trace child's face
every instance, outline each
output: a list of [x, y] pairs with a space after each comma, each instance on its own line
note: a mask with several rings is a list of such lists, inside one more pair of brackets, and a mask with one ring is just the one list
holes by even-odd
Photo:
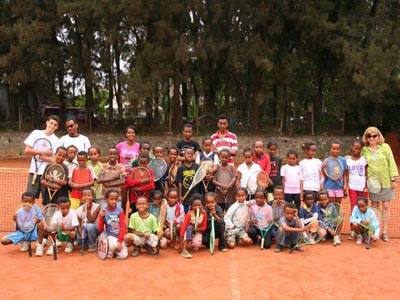
[[139, 165], [140, 167], [144, 167], [146, 168], [148, 164], [148, 159], [146, 158], [139, 158]]
[[115, 208], [117, 205], [118, 198], [118, 194], [116, 193], [111, 193], [107, 199], [107, 203], [111, 208]]
[[312, 207], [312, 206], [314, 202], [314, 200], [313, 195], [309, 194], [308, 194], [305, 199], [305, 203], [307, 207]]
[[118, 159], [118, 151], [115, 149], [110, 149], [109, 152], [109, 162], [114, 163], [116, 163]]
[[257, 192], [255, 196], [255, 200], [257, 205], [260, 206], [264, 206], [266, 202], [266, 197], [265, 199], [264, 193], [260, 192]]
[[70, 205], [71, 205], [70, 202], [65, 202], [67, 203], [60, 203], [59, 205], [62, 215], [65, 216], [69, 213]]
[[78, 155], [77, 158], [78, 165], [81, 167], [85, 167], [87, 163], [88, 160], [86, 156], [84, 155]]
[[139, 198], [136, 203], [136, 207], [138, 211], [139, 212], [143, 213], [143, 212], [147, 211], [149, 204], [148, 206], [148, 202], [147, 199], [143, 198]]
[[141, 150], [139, 151], [144, 152], [150, 153], [150, 145], [145, 143], [146, 144], [142, 144]]
[[206, 197], [206, 204], [205, 204], [208, 209], [210, 210], [216, 207], [216, 202], [214, 198], [212, 197]]
[[175, 149], [171, 149], [173, 150], [170, 150], [168, 154], [169, 160], [169, 161], [173, 163], [174, 162], [175, 162], [178, 155], [178, 153]]
[[264, 147], [263, 142], [259, 141], [257, 141], [256, 143], [255, 141], [254, 148], [255, 149], [253, 149], [256, 154], [257, 155], [261, 155], [263, 153], [264, 149]]
[[275, 156], [277, 151], [277, 147], [274, 145], [273, 145], [268, 148], [268, 152], [270, 157], [274, 157]]
[[329, 203], [329, 199], [327, 195], [325, 194], [321, 194], [323, 195], [320, 195], [319, 199], [320, 203], [322, 206], [323, 207], [327, 207]]
[[230, 157], [226, 152], [222, 152], [220, 155], [220, 160], [222, 165], [226, 165]]
[[252, 162], [252, 156], [251, 152], [245, 152], [244, 155], [245, 163], [247, 164], [251, 164]]
[[25, 204], [33, 205], [34, 201], [34, 200], [33, 198], [24, 196], [22, 199], [22, 203]]
[[155, 147], [153, 151], [155, 157], [158, 158], [162, 158], [163, 156], [163, 148], [161, 147]]
[[288, 163], [288, 164], [292, 166], [296, 165], [297, 160], [296, 155], [292, 154], [291, 154], [287, 157]]
[[240, 203], [244, 203], [244, 201], [245, 201], [247, 197], [246, 193], [242, 190], [239, 190], [236, 195], [236, 201], [238, 201]]
[[186, 162], [192, 162], [193, 158], [193, 153], [192, 149], [186, 149], [185, 154], [184, 152], [184, 157]]
[[58, 129], [59, 125], [59, 124], [56, 120], [52, 119], [50, 119], [46, 121], [46, 130], [51, 131], [49, 132], [54, 132]]
[[63, 150], [60, 149], [60, 151], [59, 149], [57, 153], [56, 151], [55, 158], [55, 162], [58, 164], [62, 164], [65, 159], [66, 159], [67, 153]]
[[182, 132], [184, 139], [184, 140], [189, 141], [191, 139], [193, 132], [192, 128], [187, 127], [185, 128], [184, 128]]
[[132, 141], [135, 139], [136, 134], [134, 130], [130, 128], [127, 131], [126, 136], [127, 140]]
[[361, 213], [365, 213], [367, 209], [367, 206], [365, 202], [363, 201], [357, 201], [357, 205], [359, 210]]
[[340, 145], [338, 144], [332, 144], [331, 149], [331, 155], [334, 157], [338, 157], [340, 152]]
[[311, 158], [315, 157], [316, 151], [317, 151], [317, 147], [314, 145], [313, 145], [307, 150], [306, 151], [306, 156]]
[[220, 119], [218, 122], [218, 124], [217, 124], [220, 131], [225, 132], [228, 127], [229, 123], [228, 125], [228, 120], [224, 119]]
[[153, 196], [153, 201], [154, 203], [159, 205], [160, 204], [162, 200], [161, 195], [157, 194], [156, 194], [154, 195]]
[[67, 157], [69, 161], [73, 161], [75, 159], [77, 152], [77, 150], [76, 149], [72, 147], [73, 148], [69, 148], [67, 151]]
[[284, 194], [283, 190], [279, 189], [277, 189], [273, 192], [274, 200], [275, 201], [279, 202], [283, 201]]
[[94, 162], [98, 162], [99, 160], [99, 154], [97, 150], [98, 149], [93, 148], [89, 150], [89, 156], [91, 161]]
[[202, 144], [204, 152], [208, 153], [211, 152], [212, 144], [211, 140], [206, 140], [203, 142], [203, 146]]
[[201, 209], [202, 207], [202, 205], [201, 200], [197, 199], [195, 199], [192, 203], [192, 208], [195, 212], [197, 209]]
[[85, 204], [89, 204], [93, 202], [93, 194], [92, 192], [88, 190], [84, 190], [82, 193], [82, 202]]
[[290, 222], [294, 217], [295, 215], [296, 209], [286, 207], [284, 211], [285, 216], [286, 220]]
[[359, 157], [362, 149], [362, 146], [358, 143], [354, 143], [352, 149], [353, 156], [358, 157]]
[[171, 207], [175, 206], [178, 201], [178, 193], [175, 191], [171, 191], [170, 193], [169, 191], [168, 198], [168, 203], [170, 207]]

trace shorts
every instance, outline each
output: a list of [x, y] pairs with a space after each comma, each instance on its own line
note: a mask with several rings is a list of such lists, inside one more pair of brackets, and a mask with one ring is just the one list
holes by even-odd
[[132, 238], [133, 238], [133, 244], [136, 246], [142, 247], [143, 246], [148, 245], [151, 247], [156, 247], [158, 243], [158, 237], [154, 234], [150, 234], [149, 240], [143, 237], [141, 237], [133, 233], [127, 233], [126, 236]]
[[202, 234], [200, 233], [196, 233], [195, 234], [193, 225], [188, 225], [186, 229], [184, 237], [184, 241], [189, 240], [187, 241], [192, 241], [193, 248], [194, 247], [198, 248], [201, 246], [202, 240]]
[[234, 229], [227, 229], [226, 232], [226, 239], [227, 243], [235, 243], [236, 241], [236, 239], [241, 239], [249, 235], [247, 233], [244, 229], [245, 228], [236, 228]]
[[33, 185], [32, 184], [34, 173], [29, 173], [27, 184], [27, 191], [33, 193], [35, 197], [35, 199], [38, 199], [40, 197], [41, 187], [40, 183], [41, 175], [38, 174], [35, 181]]
[[[24, 233], [18, 230], [5, 236], [4, 238], [8, 239], [15, 245], [16, 245], [21, 242], [26, 241]], [[38, 238], [37, 232], [37, 228], [35, 228], [31, 236], [30, 241], [36, 241]]]
[[343, 190], [327, 190], [328, 196], [330, 198], [342, 198], [344, 197], [344, 193]]
[[69, 234], [66, 234], [59, 230], [57, 234], [57, 239], [61, 242], [70, 242], [70, 239]]
[[71, 207], [73, 209], [76, 211], [79, 207], [81, 203], [81, 200], [78, 198], [76, 198], [70, 197]]

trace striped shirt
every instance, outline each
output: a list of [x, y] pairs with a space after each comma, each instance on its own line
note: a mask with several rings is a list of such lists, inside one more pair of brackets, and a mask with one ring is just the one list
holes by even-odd
[[[216, 133], [211, 136], [212, 142], [218, 152], [224, 149], [226, 149], [230, 151], [233, 150], [238, 150], [238, 145], [237, 136], [229, 131], [227, 130], [224, 137], [220, 137], [220, 132], [219, 129]], [[230, 157], [229, 161], [228, 159], [228, 164], [233, 165], [234, 162], [232, 157]]]

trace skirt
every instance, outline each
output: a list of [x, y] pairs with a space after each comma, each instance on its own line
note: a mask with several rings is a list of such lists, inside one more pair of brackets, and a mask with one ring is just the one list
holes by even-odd
[[381, 192], [377, 194], [371, 193], [369, 193], [370, 196], [370, 200], [373, 202], [380, 202], [393, 200], [395, 198], [395, 194], [394, 189], [390, 188], [382, 188]]

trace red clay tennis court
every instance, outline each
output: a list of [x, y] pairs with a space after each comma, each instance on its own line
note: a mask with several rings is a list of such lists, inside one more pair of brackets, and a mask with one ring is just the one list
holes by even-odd
[[[27, 254], [19, 252], [19, 247], [9, 246], [0, 246], [0, 273], [2, 280], [1, 284], [4, 299], [20, 299], [26, 297], [37, 299], [52, 297], [56, 299], [69, 299], [73, 298], [88, 299], [96, 297], [117, 299], [131, 297], [142, 299], [319, 299], [397, 299], [400, 292], [400, 279], [398, 275], [400, 263], [400, 204], [397, 198], [392, 204], [392, 222], [389, 232], [392, 240], [388, 243], [378, 241], [368, 250], [343, 236], [341, 246], [333, 247], [331, 242], [321, 243], [315, 246], [305, 246], [302, 253], [287, 254], [287, 251], [277, 254], [270, 250], [260, 251], [257, 246], [239, 247], [226, 253], [216, 252], [212, 257], [205, 248], [194, 254], [192, 260], [184, 260], [177, 251], [171, 249], [163, 250], [158, 258], [143, 253], [138, 257], [120, 261], [115, 259], [103, 261], [98, 260], [96, 253], [86, 253], [82, 258], [77, 248], [71, 255], [60, 251], [58, 262], [48, 256], [29, 258]], [[2, 235], [13, 229], [12, 215], [19, 202], [19, 198], [26, 185], [28, 159], [27, 160], [0, 161], [0, 183], [1, 197], [0, 230]], [[347, 219], [350, 212], [345, 207]], [[399, 188], [396, 195], [400, 195]], [[349, 226], [345, 225], [346, 232]]]

